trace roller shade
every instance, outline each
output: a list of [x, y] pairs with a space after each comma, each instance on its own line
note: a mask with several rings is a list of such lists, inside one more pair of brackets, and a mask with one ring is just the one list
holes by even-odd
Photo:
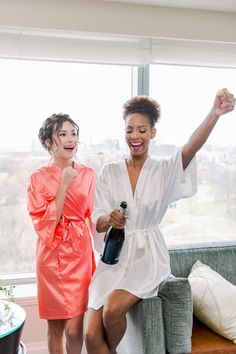
[[80, 62], [103, 63], [137, 65], [143, 65], [149, 61], [151, 49], [151, 43], [150, 39], [134, 37], [104, 35], [73, 32], [56, 31], [10, 30], [2, 29], [0, 32], [0, 57], [7, 58], [53, 60]]
[[157, 63], [226, 67], [236, 68], [236, 43], [213, 42], [156, 38], [151, 38], [128, 36], [120, 36], [105, 34], [84, 33], [78, 32], [55, 31], [0, 28], [0, 58], [29, 59], [48, 60], [80, 62], [97, 63], [105, 63], [131, 65], [141, 65]]
[[185, 65], [209, 66], [212, 67], [227, 67], [236, 68], [236, 43], [216, 42], [200, 41], [168, 39], [152, 39], [152, 57], [150, 62], [153, 63], [178, 64]]

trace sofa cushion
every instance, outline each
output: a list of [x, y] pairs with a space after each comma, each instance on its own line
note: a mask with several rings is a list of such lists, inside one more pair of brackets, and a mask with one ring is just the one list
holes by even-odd
[[192, 349], [191, 354], [236, 354], [236, 345], [232, 341], [228, 340], [212, 331], [194, 316], [193, 324], [192, 339]]
[[174, 276], [179, 277], [188, 277], [192, 266], [196, 260], [200, 260], [201, 262], [210, 266], [214, 270], [220, 274], [226, 279], [232, 283], [232, 284], [236, 285], [236, 241], [223, 241], [219, 242], [199, 243], [194, 243], [185, 245], [181, 244], [169, 247], [170, 260], [171, 266], [171, 272]]
[[236, 345], [236, 287], [225, 279], [219, 274], [210, 268], [208, 265], [204, 264], [198, 260], [194, 264], [188, 277], [193, 295], [193, 307], [194, 315], [211, 329], [222, 336], [233, 341]]

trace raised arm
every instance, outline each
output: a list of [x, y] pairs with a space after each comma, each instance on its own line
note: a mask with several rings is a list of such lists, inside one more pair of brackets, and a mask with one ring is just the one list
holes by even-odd
[[183, 168], [185, 169], [188, 165], [193, 157], [197, 152], [204, 144], [207, 140], [210, 134], [217, 122], [220, 116], [226, 113], [230, 112], [234, 110], [235, 103], [235, 99], [233, 95], [225, 88], [217, 92], [212, 109], [207, 116], [200, 125], [193, 133], [186, 144], [184, 146], [182, 150], [182, 156]]

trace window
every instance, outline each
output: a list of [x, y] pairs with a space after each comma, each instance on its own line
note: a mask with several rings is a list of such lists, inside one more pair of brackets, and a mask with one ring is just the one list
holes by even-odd
[[[145, 93], [150, 81], [149, 94], [161, 104], [162, 116], [157, 126], [157, 137], [151, 146], [151, 154], [169, 154], [178, 146], [184, 143], [210, 109], [216, 92], [222, 86], [235, 93], [236, 71], [231, 69], [166, 65], [154, 65], [146, 66], [139, 81], [135, 73], [139, 71], [136, 67], [129, 65], [84, 64], [80, 63], [15, 59], [0, 59], [1, 128], [0, 133], [0, 220], [1, 224], [0, 235], [1, 268], [0, 274], [30, 273], [34, 272], [36, 236], [26, 209], [26, 190], [28, 178], [32, 171], [50, 159], [49, 155], [40, 145], [37, 138], [38, 131], [44, 119], [53, 113], [61, 112], [70, 114], [80, 126], [80, 143], [77, 158], [82, 162], [92, 167], [98, 172], [105, 162], [119, 158], [126, 150], [123, 134], [122, 106], [125, 101], [134, 94], [134, 82], [144, 86], [136, 92]], [[232, 115], [228, 115], [221, 118], [207, 143], [198, 155], [198, 193], [194, 197], [180, 201], [170, 206], [161, 225], [168, 244], [217, 240], [235, 240], [236, 224], [234, 218], [236, 210], [236, 193], [234, 188], [236, 180], [236, 146], [234, 137], [235, 125]]]
[[[179, 201], [170, 206], [163, 220], [161, 225], [168, 244], [230, 240], [236, 240], [236, 222], [235, 218], [236, 212], [236, 164], [235, 113], [230, 113], [221, 117], [206, 144], [197, 155], [198, 171], [198, 192], [194, 197]], [[194, 130], [209, 112], [216, 93], [220, 88], [227, 87], [231, 92], [236, 93], [236, 69], [231, 69], [168, 65], [150, 65], [150, 96], [155, 97], [161, 106], [162, 112], [161, 119], [157, 126], [157, 137], [152, 152], [157, 153], [169, 154], [177, 146], [183, 145]]]
[[0, 140], [0, 237], [1, 241], [0, 246], [1, 261], [0, 274], [23, 273], [30, 273], [34, 271], [36, 235], [27, 212], [26, 201], [26, 191], [28, 178], [32, 171], [45, 162], [51, 160], [48, 154], [40, 145], [37, 138], [38, 131], [44, 119], [52, 114], [61, 112], [70, 114], [80, 126], [80, 144], [77, 157], [80, 161], [92, 167], [98, 171], [105, 161], [118, 158], [122, 150], [123, 122], [121, 112], [123, 102], [132, 95], [132, 66], [87, 64], [59, 62], [0, 59], [0, 68], [1, 121]]

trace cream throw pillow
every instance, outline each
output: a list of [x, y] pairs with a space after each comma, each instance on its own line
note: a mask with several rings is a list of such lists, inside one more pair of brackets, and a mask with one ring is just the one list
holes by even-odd
[[193, 311], [195, 316], [211, 329], [222, 336], [232, 341], [236, 344], [236, 286], [235, 286], [224, 278], [218, 273], [213, 270], [207, 265], [197, 260], [192, 267], [191, 271], [188, 278], [190, 283], [193, 297]]

